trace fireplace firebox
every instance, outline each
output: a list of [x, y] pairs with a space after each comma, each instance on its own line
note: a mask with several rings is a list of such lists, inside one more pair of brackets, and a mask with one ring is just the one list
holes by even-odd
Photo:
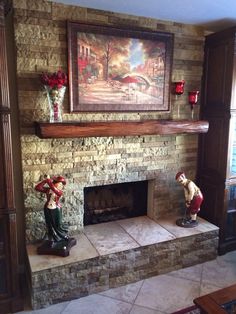
[[87, 187], [84, 188], [84, 225], [95, 224], [103, 222], [114, 221], [120, 219], [128, 218], [145, 215], [147, 214], [147, 205], [148, 185], [148, 181], [140, 181], [136, 182], [123, 183], [99, 186]]

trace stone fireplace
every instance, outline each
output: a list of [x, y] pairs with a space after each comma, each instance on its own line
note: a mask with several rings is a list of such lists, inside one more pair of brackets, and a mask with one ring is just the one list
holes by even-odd
[[[105, 112], [71, 113], [69, 109], [69, 98], [66, 94], [63, 112], [63, 124], [45, 125], [53, 129], [53, 134], [44, 137], [35, 132], [34, 121], [47, 121], [48, 104], [39, 81], [39, 75], [44, 71], [52, 72], [60, 68], [67, 71], [67, 51], [66, 20], [104, 23], [111, 26], [130, 25], [157, 31], [172, 32], [175, 36], [171, 80], [175, 81], [182, 77], [188, 77], [188, 88], [196, 88], [201, 85], [204, 33], [200, 28], [141, 17], [135, 17], [78, 7], [72, 7], [47, 1], [39, 0], [30, 6], [21, 1], [14, 1], [14, 19], [17, 72], [18, 99], [20, 115], [25, 224], [32, 290], [32, 304], [35, 309], [64, 300], [86, 295], [205, 261], [216, 257], [217, 237], [218, 231], [212, 227], [196, 229], [194, 234], [181, 231], [175, 226], [175, 217], [165, 223], [160, 219], [180, 212], [184, 193], [174, 180], [176, 172], [184, 170], [190, 178], [195, 178], [197, 161], [198, 135], [203, 126], [196, 130], [198, 105], [194, 112], [194, 120], [189, 123], [183, 122], [180, 126], [180, 120], [191, 119], [191, 110], [187, 103], [186, 95], [177, 99], [171, 96], [171, 106], [169, 112]], [[45, 236], [45, 227], [43, 209], [45, 198], [35, 193], [34, 186], [46, 175], [50, 176], [61, 175], [65, 177], [67, 182], [62, 200], [63, 219], [68, 225], [72, 236], [78, 237], [77, 246], [72, 248], [70, 256], [64, 259], [53, 256], [37, 256], [35, 244]], [[105, 207], [113, 219], [107, 223], [101, 221], [97, 224], [90, 225], [91, 218], [87, 218], [87, 206], [83, 194], [90, 194], [91, 187], [96, 191], [105, 185], [105, 190], [99, 191], [100, 195], [111, 195], [108, 199], [100, 196], [98, 201], [92, 197], [92, 204], [98, 203], [97, 213]], [[110, 238], [111, 252], [104, 244], [103, 249], [106, 253], [101, 252], [102, 245], [94, 245], [103, 238], [104, 225], [110, 225], [109, 234], [104, 233], [104, 241]], [[121, 214], [135, 210], [145, 198], [147, 203], [139, 208], [141, 216], [119, 219]], [[132, 182], [144, 182], [140, 192], [133, 192], [125, 187]], [[139, 224], [142, 241], [131, 232], [125, 232], [125, 228], [137, 227], [135, 222], [144, 222]], [[117, 186], [122, 187], [117, 196], [112, 188]], [[118, 247], [121, 231], [124, 240]], [[114, 212], [119, 212], [118, 220], [114, 220]], [[132, 244], [128, 249], [123, 247], [127, 242]], [[117, 204], [117, 199], [123, 199], [125, 203]], [[150, 224], [153, 232], [145, 237], [146, 231], [150, 232]], [[66, 122], [70, 125], [70, 129], [64, 129]], [[142, 194], [143, 200], [134, 202]], [[171, 120], [171, 125], [166, 126], [166, 120]], [[160, 235], [159, 230], [165, 234], [165, 239]], [[116, 121], [116, 128], [114, 133], [114, 121]], [[132, 201], [131, 194], [136, 195]], [[124, 122], [129, 122], [128, 128]], [[62, 127], [64, 134], [60, 134]]]
[[[204, 34], [201, 29], [172, 23], [95, 11], [90, 11], [85, 8], [66, 6], [39, 0], [35, 11], [35, 6], [26, 8], [15, 0], [15, 41], [17, 53], [18, 100], [20, 112], [22, 162], [25, 206], [27, 249], [29, 261], [32, 305], [34, 309], [113, 288], [216, 258], [218, 241], [218, 229], [203, 220], [195, 230], [183, 230], [175, 224], [177, 216], [181, 211], [181, 203], [183, 199], [183, 190], [175, 182], [175, 174], [181, 170], [185, 171], [189, 178], [195, 178], [197, 166], [198, 133], [204, 131], [206, 125], [197, 121], [198, 107], [194, 111], [195, 116], [192, 120], [191, 110], [187, 103], [187, 96], [176, 99], [170, 94], [171, 106], [169, 112], [106, 112], [70, 113], [67, 93], [63, 110], [63, 124], [42, 124], [47, 120], [48, 106], [38, 79], [42, 71], [55, 71], [58, 67], [67, 70], [66, 20], [97, 21], [113, 26], [122, 25], [133, 25], [175, 34], [171, 80], [175, 81], [182, 77], [188, 77], [188, 88], [196, 88], [201, 84]], [[71, 236], [76, 237], [77, 244], [72, 248], [68, 257], [47, 256], [37, 255], [37, 241], [43, 238], [45, 233], [45, 226], [43, 214], [44, 196], [36, 195], [34, 187], [46, 174], [50, 176], [61, 175], [65, 177], [67, 182], [62, 200], [63, 220], [68, 224]], [[37, 121], [40, 129], [36, 131], [33, 121]]]
[[[46, 122], [48, 115], [48, 103], [38, 79], [43, 71], [53, 72], [59, 68], [66, 72], [68, 68], [66, 25], [66, 20], [79, 20], [87, 23], [97, 21], [112, 26], [132, 26], [173, 33], [175, 37], [173, 51], [172, 81], [188, 76], [188, 88], [196, 88], [201, 85], [204, 33], [200, 28], [144, 18], [127, 16], [113, 13], [87, 10], [87, 8], [65, 6], [48, 1], [38, 0], [36, 7], [24, 6], [16, 1], [14, 5], [14, 19], [18, 90], [18, 99], [20, 116], [21, 134], [22, 166], [23, 174], [26, 235], [27, 243], [34, 243], [44, 237], [45, 227], [43, 214], [44, 198], [35, 193], [34, 186], [46, 175], [52, 176], [61, 175], [66, 178], [67, 183], [62, 204], [64, 221], [68, 224], [72, 235], [82, 232], [84, 225], [84, 187], [89, 187], [140, 181], [148, 181], [147, 216], [155, 220], [169, 213], [177, 213], [180, 209], [180, 197], [182, 193], [175, 183], [174, 178], [177, 171], [185, 170], [190, 178], [195, 178], [198, 143], [198, 133], [205, 127], [201, 126], [196, 129], [199, 106], [195, 108], [193, 121], [191, 115], [191, 110], [187, 103], [186, 95], [177, 99], [170, 95], [170, 110], [166, 111], [131, 111], [117, 112], [113, 111], [80, 113], [70, 112], [68, 89], [63, 106], [63, 124], [46, 125], [47, 133], [45, 137], [41, 136], [46, 131], [41, 128], [41, 135], [36, 137], [35, 122]], [[36, 19], [34, 24], [23, 17], [32, 15]], [[61, 137], [60, 131], [68, 121], [67, 129]], [[46, 53], [42, 57], [37, 54], [42, 50]], [[49, 128], [53, 129], [53, 134], [48, 134]], [[30, 54], [27, 60], [23, 56]], [[29, 31], [33, 36], [28, 36]], [[191, 117], [191, 123], [187, 123]], [[109, 132], [113, 128], [113, 134]], [[188, 135], [182, 134], [188, 131]]]
[[[183, 199], [183, 191], [176, 183], [174, 177], [180, 167], [186, 171], [190, 177], [194, 176], [196, 156], [197, 135], [163, 135], [108, 137], [94, 137], [67, 139], [38, 139], [34, 136], [23, 139], [23, 147], [28, 159], [31, 155], [33, 141], [37, 140], [38, 159], [34, 162], [50, 162], [54, 160], [54, 164], [30, 165], [26, 165], [32, 161], [25, 160], [25, 181], [28, 185], [25, 201], [26, 209], [26, 231], [27, 241], [31, 243], [44, 237], [45, 230], [43, 208], [45, 200], [43, 195], [35, 194], [34, 186], [42, 177], [45, 173], [51, 176], [58, 174], [65, 176], [67, 181], [64, 191], [64, 198], [61, 199], [64, 223], [69, 225], [71, 235], [75, 235], [83, 231], [85, 206], [84, 201], [85, 187], [89, 190], [93, 187], [97, 190], [99, 186], [130, 184], [132, 182], [146, 182], [147, 188], [146, 196], [147, 204], [144, 209], [148, 217], [156, 220], [166, 215], [180, 212], [180, 206]], [[188, 144], [188, 156], [192, 151], [192, 157], [185, 158], [185, 148]]]

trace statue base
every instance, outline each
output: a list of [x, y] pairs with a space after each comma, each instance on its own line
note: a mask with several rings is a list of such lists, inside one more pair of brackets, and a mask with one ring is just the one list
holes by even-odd
[[180, 218], [176, 220], [176, 225], [180, 226], [181, 227], [188, 228], [192, 228], [197, 226], [198, 225], [198, 221], [194, 221], [189, 219], [184, 218]]
[[69, 252], [72, 246], [76, 245], [76, 241], [74, 238], [70, 238], [67, 240], [63, 240], [56, 242], [51, 241], [49, 240], [45, 240], [42, 245], [37, 248], [37, 253], [40, 255], [53, 255], [65, 257], [69, 256]]

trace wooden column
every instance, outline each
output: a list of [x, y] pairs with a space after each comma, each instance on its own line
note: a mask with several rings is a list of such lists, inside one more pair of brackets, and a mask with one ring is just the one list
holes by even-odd
[[12, 141], [11, 136], [11, 127], [10, 120], [11, 116], [9, 94], [8, 78], [7, 59], [6, 47], [5, 26], [5, 15], [9, 12], [11, 5], [10, 1], [6, 1], [0, 0], [0, 83], [0, 170], [1, 174], [0, 179], [0, 313], [2, 314], [15, 312], [23, 309], [23, 303], [20, 298], [18, 264], [17, 238], [16, 211], [14, 201], [13, 174]]

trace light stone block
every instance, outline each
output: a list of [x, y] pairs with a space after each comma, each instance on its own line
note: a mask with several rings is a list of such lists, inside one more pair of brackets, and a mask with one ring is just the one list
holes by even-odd
[[86, 21], [87, 19], [87, 8], [80, 7], [78, 6], [66, 5], [58, 3], [53, 3], [52, 10], [52, 16], [53, 20], [66, 20], [64, 19], [70, 20]]

